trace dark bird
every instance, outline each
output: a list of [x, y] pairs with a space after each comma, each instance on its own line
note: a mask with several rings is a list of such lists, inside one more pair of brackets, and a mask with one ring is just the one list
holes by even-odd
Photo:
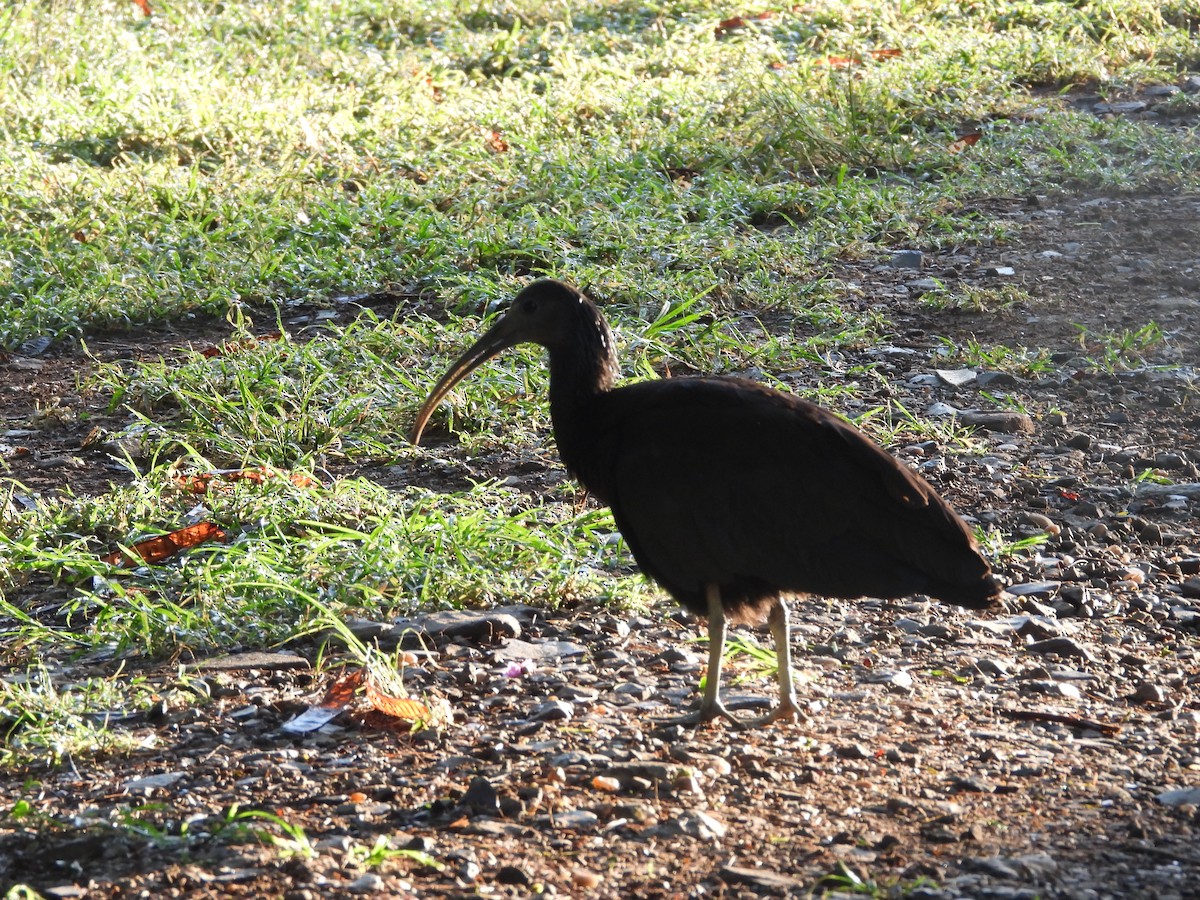
[[643, 572], [695, 615], [707, 618], [710, 656], [703, 700], [691, 723], [723, 716], [737, 722], [720, 699], [721, 663], [728, 621], [768, 625], [776, 643], [780, 704], [754, 725], [798, 715], [790, 661], [788, 595], [895, 598], [920, 593], [976, 610], [994, 605], [1000, 590], [967, 525], [925, 480], [892, 457], [852, 425], [812, 403], [744, 379], [729, 377], [681, 377], [614, 386], [618, 368], [612, 333], [597, 307], [579, 290], [558, 281], [543, 278], [521, 290], [504, 316], [459, 358], [436, 385], [417, 415], [411, 441], [417, 445], [430, 415], [448, 392], [479, 365], [510, 347], [528, 341], [549, 351], [551, 416], [559, 453], [567, 469], [589, 492], [611, 508], [616, 523]]

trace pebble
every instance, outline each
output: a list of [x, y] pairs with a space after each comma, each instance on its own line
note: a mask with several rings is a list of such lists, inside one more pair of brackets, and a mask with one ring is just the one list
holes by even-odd
[[569, 810], [555, 813], [552, 818], [553, 824], [558, 828], [573, 830], [591, 830], [598, 824], [599, 818], [596, 813], [586, 810]]
[[345, 886], [345, 890], [354, 894], [361, 894], [378, 893], [384, 891], [387, 886], [385, 879], [377, 874], [368, 872], [364, 874]]
[[536, 707], [530, 717], [530, 721], [568, 721], [573, 717], [575, 710], [574, 703], [553, 699], [543, 703]]
[[923, 268], [924, 262], [924, 257], [922, 251], [905, 249], [896, 251], [892, 256], [890, 263], [892, 268], [901, 269], [910, 269], [919, 270]]
[[511, 865], [505, 865], [497, 871], [495, 880], [500, 884], [522, 886], [528, 886], [532, 883], [530, 878], [525, 871], [518, 867]]
[[1137, 687], [1129, 699], [1133, 702], [1142, 703], [1161, 703], [1165, 702], [1167, 695], [1166, 691], [1160, 686], [1144, 681], [1139, 683]]
[[708, 814], [698, 810], [692, 810], [646, 830], [645, 834], [649, 836], [668, 837], [676, 837], [683, 836], [714, 841], [724, 837], [727, 831], [726, 826]]
[[1056, 637], [1035, 641], [1026, 645], [1026, 650], [1033, 653], [1042, 654], [1055, 654], [1059, 656], [1076, 658], [1089, 662], [1096, 662], [1095, 658], [1090, 652], [1075, 641], [1066, 637]]

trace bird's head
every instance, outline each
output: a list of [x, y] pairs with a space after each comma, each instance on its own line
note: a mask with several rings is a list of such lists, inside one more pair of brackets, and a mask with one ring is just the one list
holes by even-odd
[[505, 314], [454, 363], [434, 388], [418, 413], [412, 431], [411, 442], [418, 444], [424, 428], [433, 411], [451, 390], [477, 367], [506, 349], [521, 343], [536, 343], [548, 348], [552, 354], [559, 348], [566, 350], [583, 341], [598, 342], [600, 351], [607, 359], [612, 350], [611, 334], [596, 308], [581, 291], [565, 283], [551, 279], [540, 279], [523, 288], [516, 296]]

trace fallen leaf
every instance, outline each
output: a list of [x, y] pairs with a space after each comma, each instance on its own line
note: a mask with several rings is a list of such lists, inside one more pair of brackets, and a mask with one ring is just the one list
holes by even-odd
[[398, 697], [386, 691], [378, 684], [376, 679], [368, 677], [366, 681], [366, 695], [373, 708], [389, 716], [411, 722], [421, 722], [430, 720], [434, 715], [429, 707], [422, 703], [406, 697]]
[[234, 353], [241, 352], [260, 343], [280, 340], [284, 336], [279, 332], [274, 332], [258, 336], [246, 340], [226, 343], [218, 346], [211, 346], [201, 351], [202, 356], [210, 359], [230, 355]]
[[714, 33], [716, 37], [720, 38], [725, 36], [733, 31], [746, 27], [750, 21], [762, 21], [770, 18], [774, 13], [768, 10], [757, 14], [750, 14], [746, 16], [736, 16], [720, 21], [714, 29]]
[[[227, 533], [214, 523], [206, 521], [161, 536], [145, 539], [134, 544], [131, 549], [146, 563], [154, 564], [162, 561], [181, 551], [209, 541], [226, 541]], [[102, 557], [103, 562], [114, 565], [133, 566], [139, 564], [139, 560], [132, 557], [127, 550], [122, 549]]]
[[484, 132], [485, 146], [491, 151], [495, 153], [503, 153], [508, 151], [509, 147], [508, 143], [504, 140], [498, 130], [490, 129]]
[[252, 469], [239, 469], [219, 470], [188, 476], [178, 476], [175, 480], [182, 489], [191, 493], [200, 494], [208, 492], [213, 486], [213, 482], [235, 483], [240, 481], [261, 484], [272, 478], [286, 478], [296, 487], [313, 487], [316, 483], [313, 478], [303, 473], [283, 473], [263, 467]]
[[963, 136], [949, 145], [947, 150], [951, 153], [959, 153], [978, 142], [981, 137], [981, 132], [973, 132]]
[[[856, 65], [861, 65], [863, 61], [861, 57], [830, 56], [817, 60], [817, 65], [827, 65], [834, 68], [843, 68]], [[882, 48], [869, 51], [867, 56], [877, 61], [895, 58], [901, 56], [903, 51], [892, 48]]]
[[366, 673], [364, 669], [360, 668], [348, 672], [338, 678], [332, 683], [319, 703], [320, 708], [344, 708], [352, 702], [355, 693], [366, 681]]

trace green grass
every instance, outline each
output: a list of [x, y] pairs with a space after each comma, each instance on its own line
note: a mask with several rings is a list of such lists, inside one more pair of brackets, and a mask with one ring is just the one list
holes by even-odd
[[[43, 337], [65, 344], [117, 326], [227, 318], [237, 338], [278, 324], [291, 334], [211, 360], [189, 353], [160, 362], [101, 364], [83, 387], [109, 399], [133, 482], [98, 496], [48, 495], [18, 503], [30, 491], [0, 473], [0, 609], [4, 664], [173, 657], [241, 645], [271, 646], [321, 628], [330, 614], [384, 617], [428, 607], [596, 597], [640, 605], [654, 593], [634, 574], [607, 512], [577, 511], [569, 486], [534, 494], [495, 482], [469, 462], [505, 450], [544, 458], [546, 373], [535, 350], [522, 349], [459, 388], [438, 419], [460, 431], [461, 454], [409, 447], [402, 437], [434, 375], [529, 274], [560, 275], [589, 288], [614, 321], [628, 376], [675, 371], [750, 372], [771, 381], [890, 334], [886, 311], [851, 309], [835, 266], [842, 259], [886, 259], [892, 249], [1003, 242], [1014, 229], [974, 200], [1034, 192], [1200, 188], [1200, 150], [1185, 132], [1077, 110], [1065, 96], [1078, 85], [1115, 99], [1140, 84], [1173, 81], [1196, 62], [1200, 15], [1190, 1], [1107, 0], [1101, 3], [815, 2], [718, 35], [717, 24], [739, 10], [707, 0], [632, 2], [199, 3], [156, 0], [149, 20], [129, 1], [9, 4], [0, 18], [0, 349]], [[812, 391], [813, 398], [854, 414], [881, 441], [927, 437], [968, 449], [970, 437], [877, 397], [879, 374], [857, 369]], [[286, 325], [291, 311], [386, 288], [423, 296], [429, 316], [364, 317], [347, 328], [297, 330]], [[204, 519], [229, 535], [152, 566], [122, 567], [102, 562], [105, 553]], [[200, 497], [180, 489], [177, 475], [245, 465], [314, 475], [306, 488], [283, 478], [221, 486]], [[380, 487], [372, 475], [393, 466], [483, 482], [457, 494]], [[998, 316], [1029, 298], [1009, 288], [925, 297], [926, 305]], [[1131, 364], [1159, 337], [1141, 333], [1085, 337], [1111, 366]], [[1032, 373], [1045, 363], [1035, 353], [969, 346], [962, 358]], [[974, 130], [981, 140], [957, 153], [954, 139]], [[1169, 101], [1181, 113], [1195, 108], [1194, 96]]]

